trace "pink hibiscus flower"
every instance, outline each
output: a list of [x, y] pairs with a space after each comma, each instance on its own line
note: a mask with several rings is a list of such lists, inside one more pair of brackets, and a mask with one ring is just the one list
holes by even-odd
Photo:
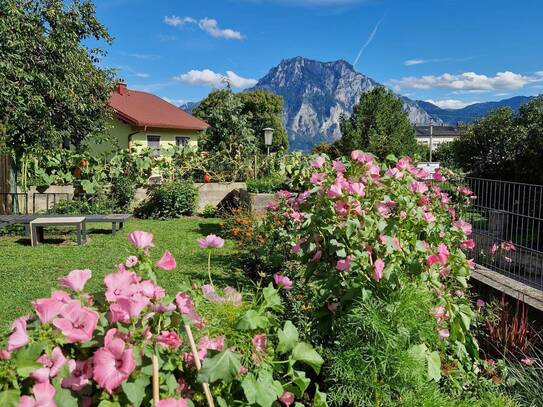
[[156, 262], [156, 266], [161, 269], [169, 271], [175, 269], [177, 265], [174, 257], [171, 253], [170, 251], [166, 250], [160, 260]]
[[24, 316], [19, 318], [14, 321], [11, 327], [12, 328], [12, 332], [8, 340], [7, 351], [11, 352], [24, 346], [29, 342], [29, 337], [27, 333], [27, 321], [28, 317]]
[[191, 298], [185, 293], [180, 292], [176, 296], [176, 302], [179, 310], [181, 314], [186, 315], [195, 325], [198, 329], [202, 329], [204, 327], [204, 323], [202, 319], [195, 309], [194, 304]]
[[346, 167], [341, 161], [335, 160], [332, 163], [333, 168], [336, 172], [337, 173], [343, 173], [346, 171]]
[[409, 190], [414, 193], [421, 194], [422, 194], [428, 191], [428, 187], [427, 186], [424, 182], [412, 181], [409, 186]]
[[32, 303], [33, 307], [41, 322], [45, 324], [50, 322], [60, 314], [62, 310], [65, 305], [65, 303], [54, 298], [45, 298], [36, 300]]
[[313, 173], [310, 178], [310, 182], [314, 185], [320, 185], [324, 180], [326, 176], [326, 174], [324, 173]]
[[64, 307], [59, 317], [53, 321], [53, 325], [59, 329], [66, 338], [68, 343], [73, 343], [77, 342], [84, 343], [92, 339], [93, 334], [98, 322], [99, 316], [96, 312], [86, 308], [81, 307], [80, 301], [72, 301]]
[[284, 406], [288, 407], [295, 401], [295, 397], [293, 393], [286, 391], [280, 396], [279, 400]]
[[174, 350], [176, 350], [181, 346], [183, 342], [181, 338], [173, 331], [162, 331], [160, 335], [156, 336], [156, 342], [165, 347], [170, 348]]
[[75, 361], [75, 365], [71, 371], [70, 376], [63, 379], [61, 383], [62, 387], [71, 389], [77, 392], [81, 391], [83, 388], [89, 384], [92, 378], [93, 374], [92, 358], [84, 361]]
[[83, 290], [85, 285], [87, 281], [91, 278], [92, 274], [91, 270], [87, 269], [82, 270], [72, 270], [67, 276], [59, 278], [59, 284], [63, 287], [69, 288], [74, 291], [79, 292]]
[[27, 396], [25, 395], [21, 397], [18, 407], [57, 407], [57, 406], [54, 400], [54, 397], [56, 393], [55, 389], [50, 382], [41, 382], [43, 383], [38, 383], [33, 386], [33, 393], [34, 397]]
[[139, 249], [146, 250], [150, 248], [154, 247], [153, 238], [153, 234], [148, 232], [140, 231], [135, 231], [128, 234], [128, 241], [134, 246]]
[[210, 234], [204, 238], [198, 239], [197, 242], [201, 248], [206, 249], [218, 248], [222, 248], [224, 245], [224, 240], [221, 238], [213, 234]]
[[267, 336], [264, 334], [258, 334], [253, 337], [252, 342], [253, 347], [256, 353], [263, 353], [266, 351], [267, 343]]
[[273, 279], [276, 285], [285, 289], [288, 290], [292, 289], [293, 285], [293, 282], [287, 277], [277, 273], [273, 275]]
[[385, 265], [384, 261], [382, 259], [378, 259], [374, 262], [374, 266], [373, 279], [378, 282], [383, 278], [383, 272]]
[[40, 368], [37, 369], [29, 375], [38, 382], [48, 382], [52, 378], [56, 376], [60, 370], [69, 360], [63, 355], [62, 351], [59, 347], [55, 347], [52, 352], [51, 359], [46, 355], [42, 355], [37, 361], [44, 365]]
[[169, 399], [161, 400], [158, 402], [156, 407], [187, 407], [188, 405], [184, 399], [180, 399], [170, 398]]
[[349, 271], [350, 269], [350, 265], [352, 260], [352, 256], [350, 255], [349, 254], [346, 258], [338, 260], [336, 264], [336, 269], [340, 271]]
[[105, 295], [107, 300], [110, 302], [115, 302], [118, 298], [130, 296], [139, 290], [136, 284], [140, 281], [140, 279], [137, 274], [123, 269], [115, 273], [112, 273], [105, 276], [104, 282], [106, 286], [106, 291]]
[[472, 234], [472, 225], [469, 223], [462, 220], [458, 220], [454, 222], [453, 221], [453, 226], [458, 229], [462, 230], [465, 235], [468, 236]]
[[320, 168], [325, 164], [326, 160], [324, 157], [320, 156], [311, 162], [311, 166], [314, 168]]
[[93, 357], [94, 368], [93, 373], [93, 377], [96, 382], [110, 394], [120, 385], [129, 378], [130, 374], [135, 370], [135, 363], [132, 350], [123, 340], [110, 334], [114, 330], [110, 330], [106, 335], [104, 342], [104, 346], [96, 351]]

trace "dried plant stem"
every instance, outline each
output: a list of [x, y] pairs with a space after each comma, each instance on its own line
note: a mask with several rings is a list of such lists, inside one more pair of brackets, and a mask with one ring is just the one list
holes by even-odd
[[158, 358], [156, 355], [152, 355], [152, 369], [153, 373], [152, 380], [152, 388], [153, 400], [154, 406], [157, 406], [160, 400], [159, 389], [159, 367]]
[[[198, 353], [197, 349], [196, 344], [193, 337], [191, 328], [189, 324], [184, 324], [185, 330], [188, 337], [195, 363], [197, 370], [201, 370], [201, 362]], [[202, 385], [206, 399], [208, 407], [215, 407], [213, 398], [211, 394], [210, 388], [208, 383], [203, 383]]]

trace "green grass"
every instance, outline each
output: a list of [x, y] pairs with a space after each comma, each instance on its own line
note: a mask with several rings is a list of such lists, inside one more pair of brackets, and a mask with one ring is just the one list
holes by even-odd
[[[115, 265], [124, 261], [125, 257], [134, 252], [126, 237], [129, 231], [140, 230], [152, 232], [155, 236], [155, 247], [151, 253], [153, 261], [158, 260], [166, 249], [170, 250], [177, 260], [178, 268], [172, 272], [158, 271], [158, 281], [171, 295], [177, 292], [181, 281], [205, 280], [207, 275], [207, 253], [197, 245], [196, 239], [210, 233], [220, 233], [218, 219], [183, 218], [168, 221], [134, 220], [127, 223], [124, 230], [113, 237], [106, 227], [96, 228], [91, 224], [88, 244], [81, 246], [76, 246], [72, 235], [46, 234], [46, 244], [31, 248], [29, 240], [20, 235], [0, 236], [0, 331], [8, 328], [13, 319], [30, 311], [32, 300], [50, 295], [52, 289], [58, 287], [57, 279], [74, 269], [90, 268], [94, 274], [86, 289], [91, 293], [100, 291], [103, 284], [103, 276], [116, 270]], [[238, 288], [244, 280], [232, 266], [235, 254], [233, 242], [227, 242], [223, 249], [216, 250], [212, 258], [212, 268], [214, 283], [220, 286], [228, 284]]]

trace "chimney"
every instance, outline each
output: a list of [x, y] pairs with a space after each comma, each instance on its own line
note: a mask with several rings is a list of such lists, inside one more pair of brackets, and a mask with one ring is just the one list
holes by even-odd
[[127, 86], [124, 82], [120, 81], [116, 84], [115, 89], [115, 90], [118, 94], [122, 95], [126, 95], [127, 93]]

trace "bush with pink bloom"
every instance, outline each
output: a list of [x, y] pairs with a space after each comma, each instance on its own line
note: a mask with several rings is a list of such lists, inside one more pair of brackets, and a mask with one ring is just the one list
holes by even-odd
[[[461, 218], [469, 203], [464, 190], [458, 191], [447, 184], [448, 171], [442, 170], [430, 174], [416, 167], [412, 159], [389, 157], [382, 164], [371, 154], [353, 150], [350, 159], [342, 159], [341, 172], [324, 165], [317, 169], [307, 164], [296, 172], [296, 179], [286, 183], [295, 186], [297, 192], [279, 198], [277, 208], [269, 210], [261, 228], [270, 236], [263, 251], [269, 259], [281, 258], [269, 276], [286, 274], [300, 282], [303, 290], [295, 290], [299, 303], [312, 305], [304, 317], [330, 342], [338, 341], [330, 327], [337, 327], [365, 302], [374, 302], [383, 313], [414, 289], [422, 292], [420, 308], [424, 309], [419, 322], [433, 328], [424, 341], [423, 359], [432, 364], [444, 361], [470, 369], [473, 363], [478, 364], [478, 347], [471, 331], [476, 315], [467, 297], [454, 295], [467, 289], [472, 263], [463, 250], [473, 249], [472, 226]], [[294, 210], [305, 213], [303, 224], [282, 219], [282, 215]], [[389, 329], [398, 329], [397, 336], [405, 335], [399, 323]], [[299, 249], [296, 256], [290, 254], [289, 248], [296, 244]], [[439, 380], [440, 368], [431, 380]], [[434, 309], [440, 310], [436, 318], [431, 317]], [[379, 376], [385, 382], [390, 383], [389, 377]], [[302, 203], [296, 198], [305, 193]], [[289, 265], [290, 269], [283, 270], [281, 265]], [[289, 261], [295, 261], [297, 266], [291, 267]], [[336, 304], [331, 312], [329, 304]], [[317, 172], [319, 183], [314, 182]]]
[[[279, 403], [286, 392], [291, 392], [295, 399], [308, 400], [312, 392], [307, 381], [298, 381], [310, 369], [319, 372], [322, 360], [310, 344], [301, 341], [294, 325], [288, 320], [283, 326], [279, 317], [284, 311], [279, 291], [272, 284], [258, 291], [247, 300], [231, 286], [217, 292], [211, 284], [200, 289], [197, 284], [182, 282], [182, 290], [176, 293], [168, 293], [158, 284], [157, 279], [175, 268], [175, 260], [168, 250], [158, 261], [152, 261], [153, 235], [145, 232], [131, 232], [128, 239], [137, 250], [104, 277], [103, 292], [89, 295], [84, 288], [93, 275], [90, 270], [73, 270], [58, 283], [69, 291], [54, 291], [50, 297], [37, 299], [33, 303], [33, 314], [14, 320], [10, 333], [0, 341], [0, 400], [7, 406], [58, 407], [77, 406], [202, 406], [214, 398], [216, 405], [253, 405], [260, 385], [272, 390], [266, 396], [270, 403]], [[204, 239], [206, 248], [220, 248], [225, 242], [215, 235]], [[278, 285], [287, 289], [293, 284], [287, 277], [279, 276]]]

